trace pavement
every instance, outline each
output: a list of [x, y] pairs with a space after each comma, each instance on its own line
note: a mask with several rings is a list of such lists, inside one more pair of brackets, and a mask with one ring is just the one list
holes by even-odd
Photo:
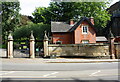
[[20, 63], [94, 63], [107, 62], [120, 62], [120, 59], [76, 59], [62, 58], [50, 59], [36, 58], [33, 59], [29, 58], [14, 58], [10, 59], [6, 58], [1, 58], [1, 61], [5, 63], [6, 62]]

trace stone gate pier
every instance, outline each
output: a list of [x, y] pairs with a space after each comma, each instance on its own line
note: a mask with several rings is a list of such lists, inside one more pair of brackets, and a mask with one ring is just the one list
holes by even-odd
[[8, 38], [7, 51], [7, 58], [13, 58], [13, 37], [10, 31]]
[[33, 31], [31, 31], [30, 42], [30, 58], [35, 58], [35, 40], [33, 35]]

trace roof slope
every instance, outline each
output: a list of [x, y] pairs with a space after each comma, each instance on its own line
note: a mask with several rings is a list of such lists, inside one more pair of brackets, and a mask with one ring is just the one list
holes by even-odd
[[70, 25], [63, 22], [51, 22], [51, 32], [71, 32], [75, 30], [83, 21], [87, 21], [93, 28], [94, 26], [87, 17], [82, 17], [79, 21], [74, 24], [74, 26], [70, 26]]
[[68, 32], [71, 27], [70, 25], [63, 22], [51, 22], [51, 32]]
[[82, 22], [86, 20], [93, 28], [94, 26], [87, 17], [82, 17], [81, 20], [78, 21], [69, 31], [71, 32], [75, 30], [76, 30], [76, 29]]

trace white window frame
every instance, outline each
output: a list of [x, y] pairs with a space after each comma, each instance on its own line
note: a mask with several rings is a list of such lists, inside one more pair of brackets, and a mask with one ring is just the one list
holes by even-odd
[[89, 40], [82, 40], [82, 43], [85, 44], [89, 43]]
[[[82, 28], [82, 35], [83, 34], [88, 34], [88, 25], [83, 25]], [[85, 32], [83, 31], [84, 29], [83, 28], [86, 27], [87, 27], [87, 32]]]

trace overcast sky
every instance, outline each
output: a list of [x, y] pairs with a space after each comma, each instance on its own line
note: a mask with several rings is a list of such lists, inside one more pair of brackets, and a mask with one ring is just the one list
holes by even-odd
[[24, 15], [30, 15], [31, 16], [36, 7], [47, 7], [49, 5], [50, 1], [51, 0], [19, 0], [20, 2], [20, 6], [21, 8], [20, 13]]
[[[51, 0], [19, 0], [20, 2], [20, 6], [21, 8], [20, 13], [24, 15], [28, 15], [32, 16], [32, 14], [36, 7], [47, 7], [49, 4]], [[118, 1], [120, 0], [112, 0], [112, 3], [110, 4], [113, 4]]]

